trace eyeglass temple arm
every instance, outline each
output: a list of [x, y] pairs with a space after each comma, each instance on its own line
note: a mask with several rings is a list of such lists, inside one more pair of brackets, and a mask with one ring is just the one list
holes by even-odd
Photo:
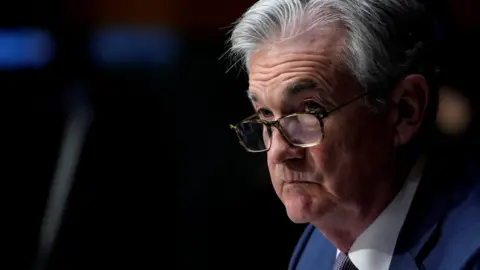
[[364, 97], [368, 95], [369, 93], [370, 92], [365, 92], [356, 97], [351, 100], [350, 100], [335, 108], [327, 112], [323, 112], [323, 116], [325, 117], [334, 112], [356, 101], [359, 99]]

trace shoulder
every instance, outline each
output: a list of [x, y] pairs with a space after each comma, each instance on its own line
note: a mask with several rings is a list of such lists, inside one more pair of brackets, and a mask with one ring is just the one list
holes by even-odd
[[452, 204], [449, 212], [446, 216], [443, 226], [443, 231], [448, 235], [465, 241], [466, 243], [474, 240], [474, 244], [476, 247], [480, 247], [480, 175], [476, 168], [470, 167], [465, 184], [460, 187], [458, 192], [455, 193], [452, 199]]
[[404, 258], [413, 258], [416, 265], [422, 265], [426, 269], [461, 269], [477, 260], [480, 249], [480, 176], [476, 167], [470, 162], [456, 161], [445, 163], [432, 163], [425, 172], [419, 185], [407, 217], [398, 238], [395, 252], [399, 258], [401, 254], [408, 255]]
[[297, 265], [300, 258], [311, 237], [311, 236], [315, 229], [310, 223], [305, 229], [300, 238], [293, 252], [289, 265], [289, 269], [295, 269], [296, 264]]
[[444, 266], [449, 265], [453, 267], [464, 267], [467, 265], [475, 265], [474, 269], [480, 269], [480, 179], [478, 171], [470, 167], [467, 176], [468, 178], [464, 185], [460, 186], [458, 191], [454, 195], [452, 199], [452, 204], [441, 225], [441, 236], [438, 241], [438, 252], [435, 260], [440, 260]]
[[298, 242], [291, 257], [288, 270], [326, 269], [331, 269], [335, 258], [336, 249], [313, 225], [309, 224], [305, 229]]

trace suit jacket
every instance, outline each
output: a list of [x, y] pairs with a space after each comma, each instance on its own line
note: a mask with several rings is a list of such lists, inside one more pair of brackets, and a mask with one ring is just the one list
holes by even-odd
[[[390, 266], [391, 270], [432, 269], [439, 270], [480, 269], [480, 176], [471, 162], [452, 161], [444, 162], [432, 159], [427, 164], [427, 165], [403, 226], [398, 237]], [[301, 237], [295, 249], [289, 265], [289, 270], [331, 270], [336, 257], [336, 248], [316, 229], [312, 225], [308, 225]]]

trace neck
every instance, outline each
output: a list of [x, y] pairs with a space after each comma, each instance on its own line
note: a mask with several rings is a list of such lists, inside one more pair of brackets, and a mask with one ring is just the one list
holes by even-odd
[[372, 188], [370, 185], [365, 192], [365, 196], [361, 198], [357, 202], [346, 205], [337, 204], [334, 209], [317, 221], [311, 222], [325, 237], [343, 253], [347, 254], [353, 244], [360, 234], [374, 222], [376, 218], [380, 215], [395, 197], [402, 187], [405, 182], [412, 167], [412, 161], [406, 161], [397, 164], [396, 169], [392, 170], [393, 173], [378, 173], [375, 179], [382, 179]]

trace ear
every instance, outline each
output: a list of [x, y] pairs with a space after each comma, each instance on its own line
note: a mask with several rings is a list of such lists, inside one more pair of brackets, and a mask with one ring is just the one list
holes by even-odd
[[405, 145], [409, 142], [419, 133], [423, 120], [424, 115], [429, 101], [429, 88], [425, 78], [421, 75], [417, 74], [406, 76], [397, 86], [392, 95], [392, 106], [390, 112], [390, 119], [396, 133], [394, 140], [395, 146]]

